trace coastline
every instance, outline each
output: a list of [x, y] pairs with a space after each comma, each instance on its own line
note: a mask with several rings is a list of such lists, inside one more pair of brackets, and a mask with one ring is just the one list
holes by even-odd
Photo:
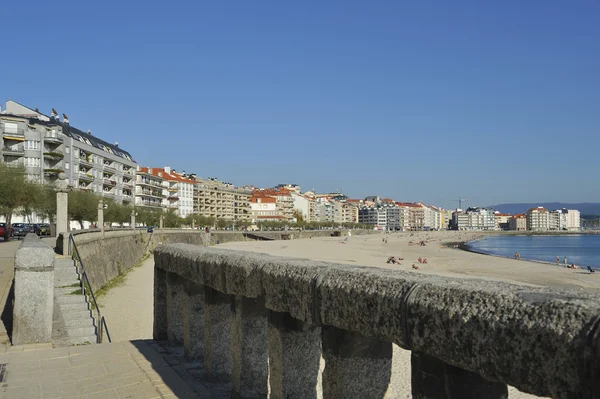
[[[288, 258], [310, 259], [319, 261], [375, 267], [382, 269], [402, 270], [411, 273], [433, 274], [449, 277], [501, 281], [533, 286], [541, 286], [580, 290], [600, 294], [600, 281], [582, 270], [575, 270], [557, 266], [549, 268], [547, 263], [526, 259], [517, 260], [509, 257], [490, 255], [468, 249], [467, 243], [486, 237], [502, 235], [502, 232], [491, 232], [438, 231], [434, 232], [403, 232], [387, 233], [365, 236], [353, 236], [346, 240], [342, 237], [329, 237], [283, 241], [244, 242], [223, 244], [218, 247], [230, 249], [265, 253]], [[398, 264], [389, 264], [385, 261], [392, 256], [404, 259]], [[429, 260], [427, 263], [419, 263], [418, 258]], [[426, 241], [425, 247], [417, 244], [422, 241]], [[413, 264], [419, 269], [412, 269]]]

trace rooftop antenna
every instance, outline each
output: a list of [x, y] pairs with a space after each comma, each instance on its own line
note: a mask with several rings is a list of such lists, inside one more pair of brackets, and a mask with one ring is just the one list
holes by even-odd
[[462, 203], [464, 202], [468, 202], [468, 199], [462, 198], [459, 196], [459, 198], [455, 200], [452, 201], [457, 202], [458, 202], [458, 208], [461, 209], [462, 209]]

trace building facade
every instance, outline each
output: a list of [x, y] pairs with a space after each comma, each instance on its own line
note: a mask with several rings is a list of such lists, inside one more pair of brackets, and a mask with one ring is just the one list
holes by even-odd
[[553, 227], [552, 229], [556, 230], [558, 229], [558, 225], [557, 221], [553, 223], [551, 220], [552, 219], [550, 213], [546, 208], [540, 207], [528, 209], [526, 218], [527, 222], [527, 230], [532, 231], [546, 231], [551, 230], [551, 226]]
[[494, 215], [494, 211], [490, 208], [468, 208], [466, 211], [458, 210], [453, 213], [452, 225], [455, 230], [475, 230], [479, 231], [486, 230], [496, 230], [496, 224]]
[[6, 109], [0, 113], [0, 131], [2, 135], [1, 158], [7, 165], [22, 166], [29, 180], [44, 184], [53, 184], [61, 172], [65, 173], [69, 185], [77, 189], [93, 192], [121, 203], [133, 203], [137, 165], [128, 152], [93, 135], [89, 131], [86, 133], [70, 125], [68, 118], [64, 114], [61, 121], [56, 111], [50, 116], [10, 100], [6, 104]]
[[252, 190], [245, 188], [234, 187], [232, 184], [219, 181], [215, 178], [201, 179], [203, 178], [194, 178], [195, 181], [193, 195], [193, 212], [200, 215], [217, 219], [234, 220], [245, 220], [251, 218], [251, 206], [250, 199], [252, 195]]
[[135, 205], [156, 209], [163, 211], [167, 209], [168, 184], [165, 177], [163, 168], [138, 167], [136, 176], [135, 199]]
[[526, 231], [527, 229], [527, 215], [525, 214], [516, 214], [509, 219], [509, 230], [514, 231]]

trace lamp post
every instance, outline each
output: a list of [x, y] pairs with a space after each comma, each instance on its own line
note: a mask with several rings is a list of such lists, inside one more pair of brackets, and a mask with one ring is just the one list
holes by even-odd
[[131, 212], [131, 220], [130, 225], [131, 223], [131, 228], [135, 230], [136, 228], [136, 216], [139, 214], [133, 210]]

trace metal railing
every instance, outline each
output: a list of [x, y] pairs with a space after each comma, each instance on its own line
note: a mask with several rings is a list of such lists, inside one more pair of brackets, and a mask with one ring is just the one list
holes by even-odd
[[110, 336], [105, 318], [102, 316], [93, 291], [92, 287], [90, 283], [82, 260], [72, 234], [69, 234], [69, 253], [71, 253], [72, 259], [75, 267], [79, 269], [77, 263], [79, 262], [82, 280], [81, 283], [81, 289], [82, 295], [86, 296], [86, 286], [93, 301], [96, 310], [97, 316], [96, 334], [97, 338], [97, 343], [102, 343], [104, 334], [105, 332], [109, 343], [112, 342]]

